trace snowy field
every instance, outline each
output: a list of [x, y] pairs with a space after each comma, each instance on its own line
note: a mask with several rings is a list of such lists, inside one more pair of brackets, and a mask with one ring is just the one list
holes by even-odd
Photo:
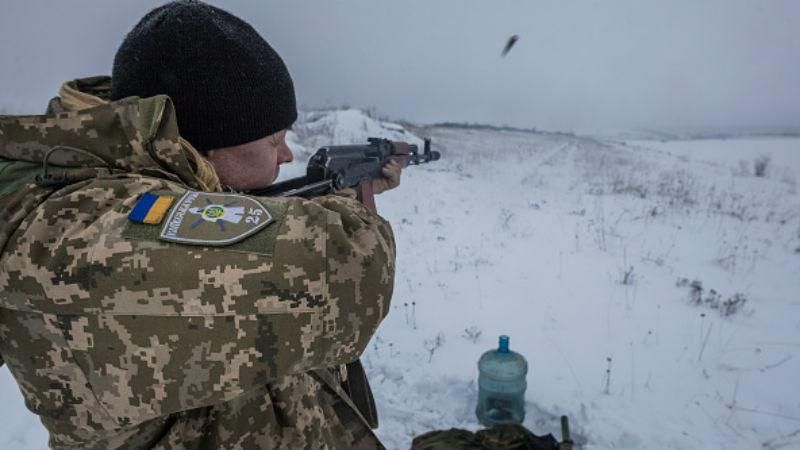
[[[378, 210], [394, 224], [398, 247], [397, 277], [392, 309], [363, 357], [377, 399], [381, 424], [377, 432], [390, 449], [408, 449], [413, 436], [432, 430], [456, 427], [478, 430], [475, 414], [477, 361], [481, 353], [496, 346], [498, 334], [510, 334], [512, 349], [523, 354], [529, 361], [526, 425], [537, 434], [558, 433], [558, 415], [569, 415], [575, 439], [585, 449], [800, 449], [800, 256], [800, 138], [748, 138], [682, 141], [629, 141], [558, 134], [459, 128], [413, 128], [416, 135], [431, 136], [442, 160], [404, 171], [402, 187], [378, 197]], [[368, 135], [420, 142], [400, 126], [375, 122], [356, 111], [305, 113], [291, 136], [297, 160], [282, 176], [299, 175], [310, 152], [324, 144], [364, 143]], [[33, 415], [26, 411], [15, 383], [5, 368], [0, 369], [0, 401], [3, 405], [0, 446], [5, 449], [46, 448], [46, 433]]]

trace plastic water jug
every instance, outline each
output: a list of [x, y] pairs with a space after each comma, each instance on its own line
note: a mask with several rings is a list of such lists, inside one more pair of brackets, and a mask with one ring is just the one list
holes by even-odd
[[479, 373], [478, 384], [479, 388], [476, 414], [480, 422], [486, 426], [505, 424], [521, 424], [524, 418], [524, 395], [526, 388], [527, 362], [523, 356], [518, 353], [509, 350], [509, 337], [502, 334], [499, 338], [499, 347], [495, 350], [489, 350], [482, 355], [478, 363]]

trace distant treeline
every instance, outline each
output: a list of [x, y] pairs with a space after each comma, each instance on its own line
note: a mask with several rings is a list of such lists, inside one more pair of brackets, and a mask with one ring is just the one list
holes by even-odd
[[529, 133], [534, 134], [563, 136], [576, 137], [575, 133], [571, 131], [547, 131], [534, 128], [524, 128], [509, 126], [498, 126], [486, 124], [451, 122], [442, 122], [424, 126], [430, 128], [437, 127], [459, 129], [484, 130], [497, 131], [514, 132]]
[[486, 124], [455, 122], [441, 122], [430, 125], [432, 127], [450, 128], [483, 130], [502, 131], [522, 132], [531, 133], [542, 133], [535, 128], [521, 128], [509, 126], [498, 126]]

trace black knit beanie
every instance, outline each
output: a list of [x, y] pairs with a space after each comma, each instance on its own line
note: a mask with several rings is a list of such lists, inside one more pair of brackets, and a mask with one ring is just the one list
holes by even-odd
[[292, 80], [282, 59], [250, 25], [230, 13], [201, 2], [183, 0], [166, 4], [146, 14], [126, 37], [115, 56], [112, 77], [112, 101], [131, 96], [148, 97], [159, 94], [167, 94], [175, 104], [180, 134], [201, 152], [251, 142], [291, 126], [298, 116]]

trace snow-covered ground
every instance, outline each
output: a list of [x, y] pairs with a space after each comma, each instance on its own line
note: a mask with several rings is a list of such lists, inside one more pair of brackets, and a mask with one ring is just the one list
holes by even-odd
[[[748, 138], [682, 141], [629, 141], [558, 134], [438, 127], [414, 129], [415, 134], [430, 136], [443, 157], [439, 162], [405, 170], [401, 187], [378, 197], [378, 209], [394, 224], [398, 247], [397, 278], [392, 310], [363, 357], [377, 399], [381, 423], [378, 433], [390, 449], [408, 449], [413, 436], [431, 430], [455, 427], [479, 429], [475, 416], [477, 361], [482, 352], [495, 347], [498, 334], [511, 335], [511, 346], [529, 361], [526, 425], [538, 434], [558, 433], [558, 415], [569, 415], [575, 439], [586, 449], [800, 449], [800, 334], [800, 138]], [[301, 174], [309, 153], [321, 145], [365, 142], [368, 135], [420, 142], [400, 125], [379, 123], [354, 110], [305, 113], [289, 138], [296, 150], [296, 162], [283, 172], [283, 177]], [[20, 394], [6, 369], [0, 369], [0, 401], [4, 406], [0, 435], [1, 448], [45, 448], [47, 436], [34, 416], [25, 410]]]

